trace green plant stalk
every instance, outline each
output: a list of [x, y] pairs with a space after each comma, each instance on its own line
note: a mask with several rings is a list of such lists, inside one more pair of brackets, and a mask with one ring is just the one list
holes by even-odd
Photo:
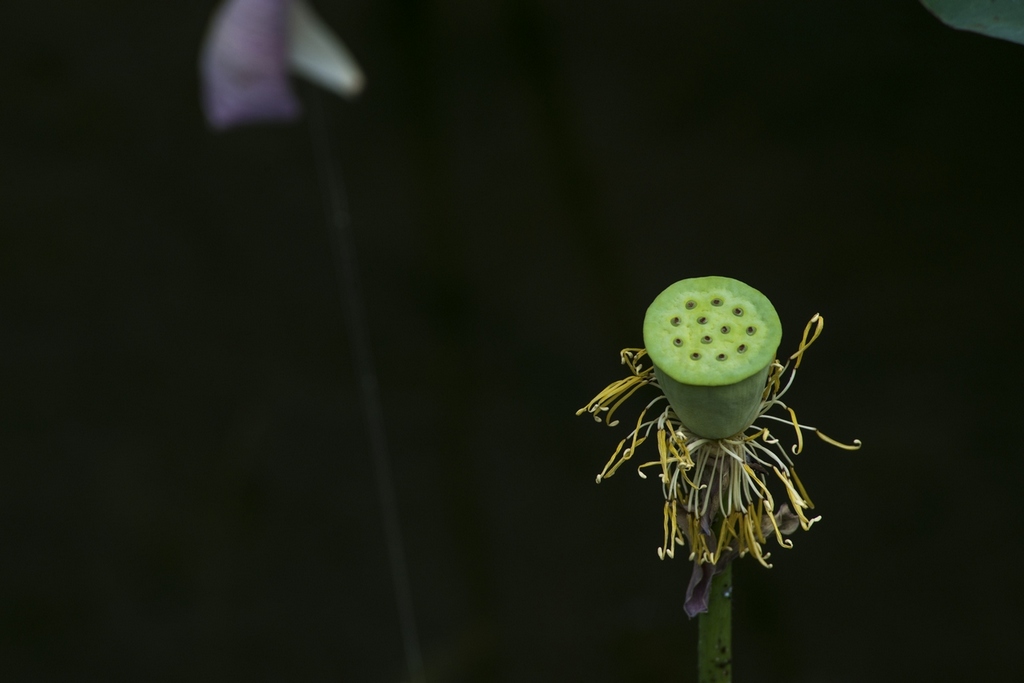
[[707, 612], [699, 615], [698, 620], [698, 683], [732, 683], [731, 614], [732, 578], [732, 562], [728, 562], [723, 572], [714, 576]]

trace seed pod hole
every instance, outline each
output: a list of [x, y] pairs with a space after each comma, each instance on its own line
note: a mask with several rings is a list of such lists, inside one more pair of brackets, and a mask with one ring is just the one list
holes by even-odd
[[693, 300], [688, 300], [685, 304], [685, 309], [690, 310], [694, 309], [697, 305], [697, 303]]
[[712, 338], [708, 335], [706, 335], [701, 338], [701, 343], [705, 344], [709, 344], [712, 342]]
[[676, 316], [670, 320], [671, 325], [675, 326], [679, 326], [681, 324], [681, 320], [680, 317]]
[[681, 347], [683, 343], [681, 338], [676, 338], [672, 341], [676, 347]]
[[747, 346], [744, 344], [740, 344], [737, 348], [738, 353], [742, 354], [743, 353], [747, 350]]
[[726, 360], [727, 356], [725, 353], [720, 353], [716, 355], [716, 360], [721, 361], [722, 361]]
[[697, 318], [697, 322], [702, 325], [707, 323], [708, 322], [708, 318], [704, 316], [702, 316]]
[[750, 336], [754, 335], [756, 332], [756, 328], [753, 326], [748, 326], [746, 329], [746, 334]]
[[742, 308], [740, 307], [735, 307], [732, 311], [733, 315], [738, 316], [742, 316], [744, 312]]
[[730, 331], [730, 327], [728, 326], [722, 326], [720, 329], [723, 334], [728, 334]]
[[715, 297], [710, 302], [712, 306], [720, 306], [723, 304], [723, 300], [719, 297]]
[[691, 361], [692, 360], [698, 360], [701, 358], [701, 354], [698, 352], [694, 352], [690, 354]]

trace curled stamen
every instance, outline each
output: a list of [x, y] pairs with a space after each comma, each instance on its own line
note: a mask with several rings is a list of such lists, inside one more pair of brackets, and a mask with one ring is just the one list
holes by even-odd
[[801, 453], [803, 448], [803, 436], [799, 426], [795, 411], [787, 406], [787, 410], [791, 416], [791, 420], [796, 432], [798, 443], [792, 447], [792, 451], [795, 456]]
[[823, 441], [833, 446], [850, 451], [855, 451], [860, 449], [862, 445], [861, 439], [854, 439], [853, 444], [847, 444], [837, 441], [817, 430], [815, 430], [816, 435]]
[[[797, 350], [790, 358], [790, 360], [795, 360], [794, 370], [798, 368], [802, 359], [803, 354], [820, 335], [823, 329], [824, 323], [823, 317], [816, 313], [807, 324], [804, 330], [801, 341]], [[808, 340], [808, 336], [811, 331], [812, 326], [814, 326], [813, 334]]]

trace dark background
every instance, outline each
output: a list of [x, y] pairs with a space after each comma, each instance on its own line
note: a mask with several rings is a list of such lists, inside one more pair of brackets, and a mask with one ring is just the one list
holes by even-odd
[[[793, 351], [805, 320], [820, 311], [828, 321], [789, 398], [803, 420], [842, 440], [864, 439], [854, 455], [813, 441], [797, 462], [823, 521], [765, 570], [748, 557], [736, 565], [735, 680], [801, 682], [1023, 680], [1021, 556], [1021, 225], [1024, 209], [1024, 47], [946, 28], [912, 0], [765, 0], [612, 2], [359, 0], [314, 3], [364, 65], [370, 86], [359, 102], [326, 101], [336, 155], [345, 175], [382, 391], [417, 618], [430, 681], [693, 681], [696, 626], [680, 609], [690, 563], [660, 560], [661, 489], [628, 469], [597, 487], [594, 479], [622, 435], [573, 412], [621, 373], [618, 349], [640, 345], [644, 308], [668, 283], [714, 273], [741, 278], [772, 298], [787, 329], [780, 352]], [[0, 51], [0, 672], [4, 680], [403, 680], [402, 648], [374, 478], [307, 127], [304, 123], [210, 133], [198, 109], [196, 55], [213, 2], [38, 1], [5, 6]]]

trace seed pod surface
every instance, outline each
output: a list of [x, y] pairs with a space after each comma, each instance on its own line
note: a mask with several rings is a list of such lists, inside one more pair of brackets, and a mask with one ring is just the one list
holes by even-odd
[[644, 323], [643, 335], [646, 348], [654, 364], [676, 381], [699, 386], [718, 386], [736, 383], [758, 372], [773, 361], [782, 336], [781, 322], [771, 302], [759, 291], [735, 279], [717, 276], [684, 279], [665, 289], [648, 308]]
[[[644, 324], [644, 342], [662, 387], [681, 420], [695, 432], [709, 438], [725, 438], [746, 427], [756, 411], [769, 367], [775, 357], [782, 335], [781, 322], [771, 302], [759, 291], [735, 279], [717, 276], [684, 279], [665, 289], [648, 308]], [[713, 387], [722, 387], [721, 391], [708, 391]]]

